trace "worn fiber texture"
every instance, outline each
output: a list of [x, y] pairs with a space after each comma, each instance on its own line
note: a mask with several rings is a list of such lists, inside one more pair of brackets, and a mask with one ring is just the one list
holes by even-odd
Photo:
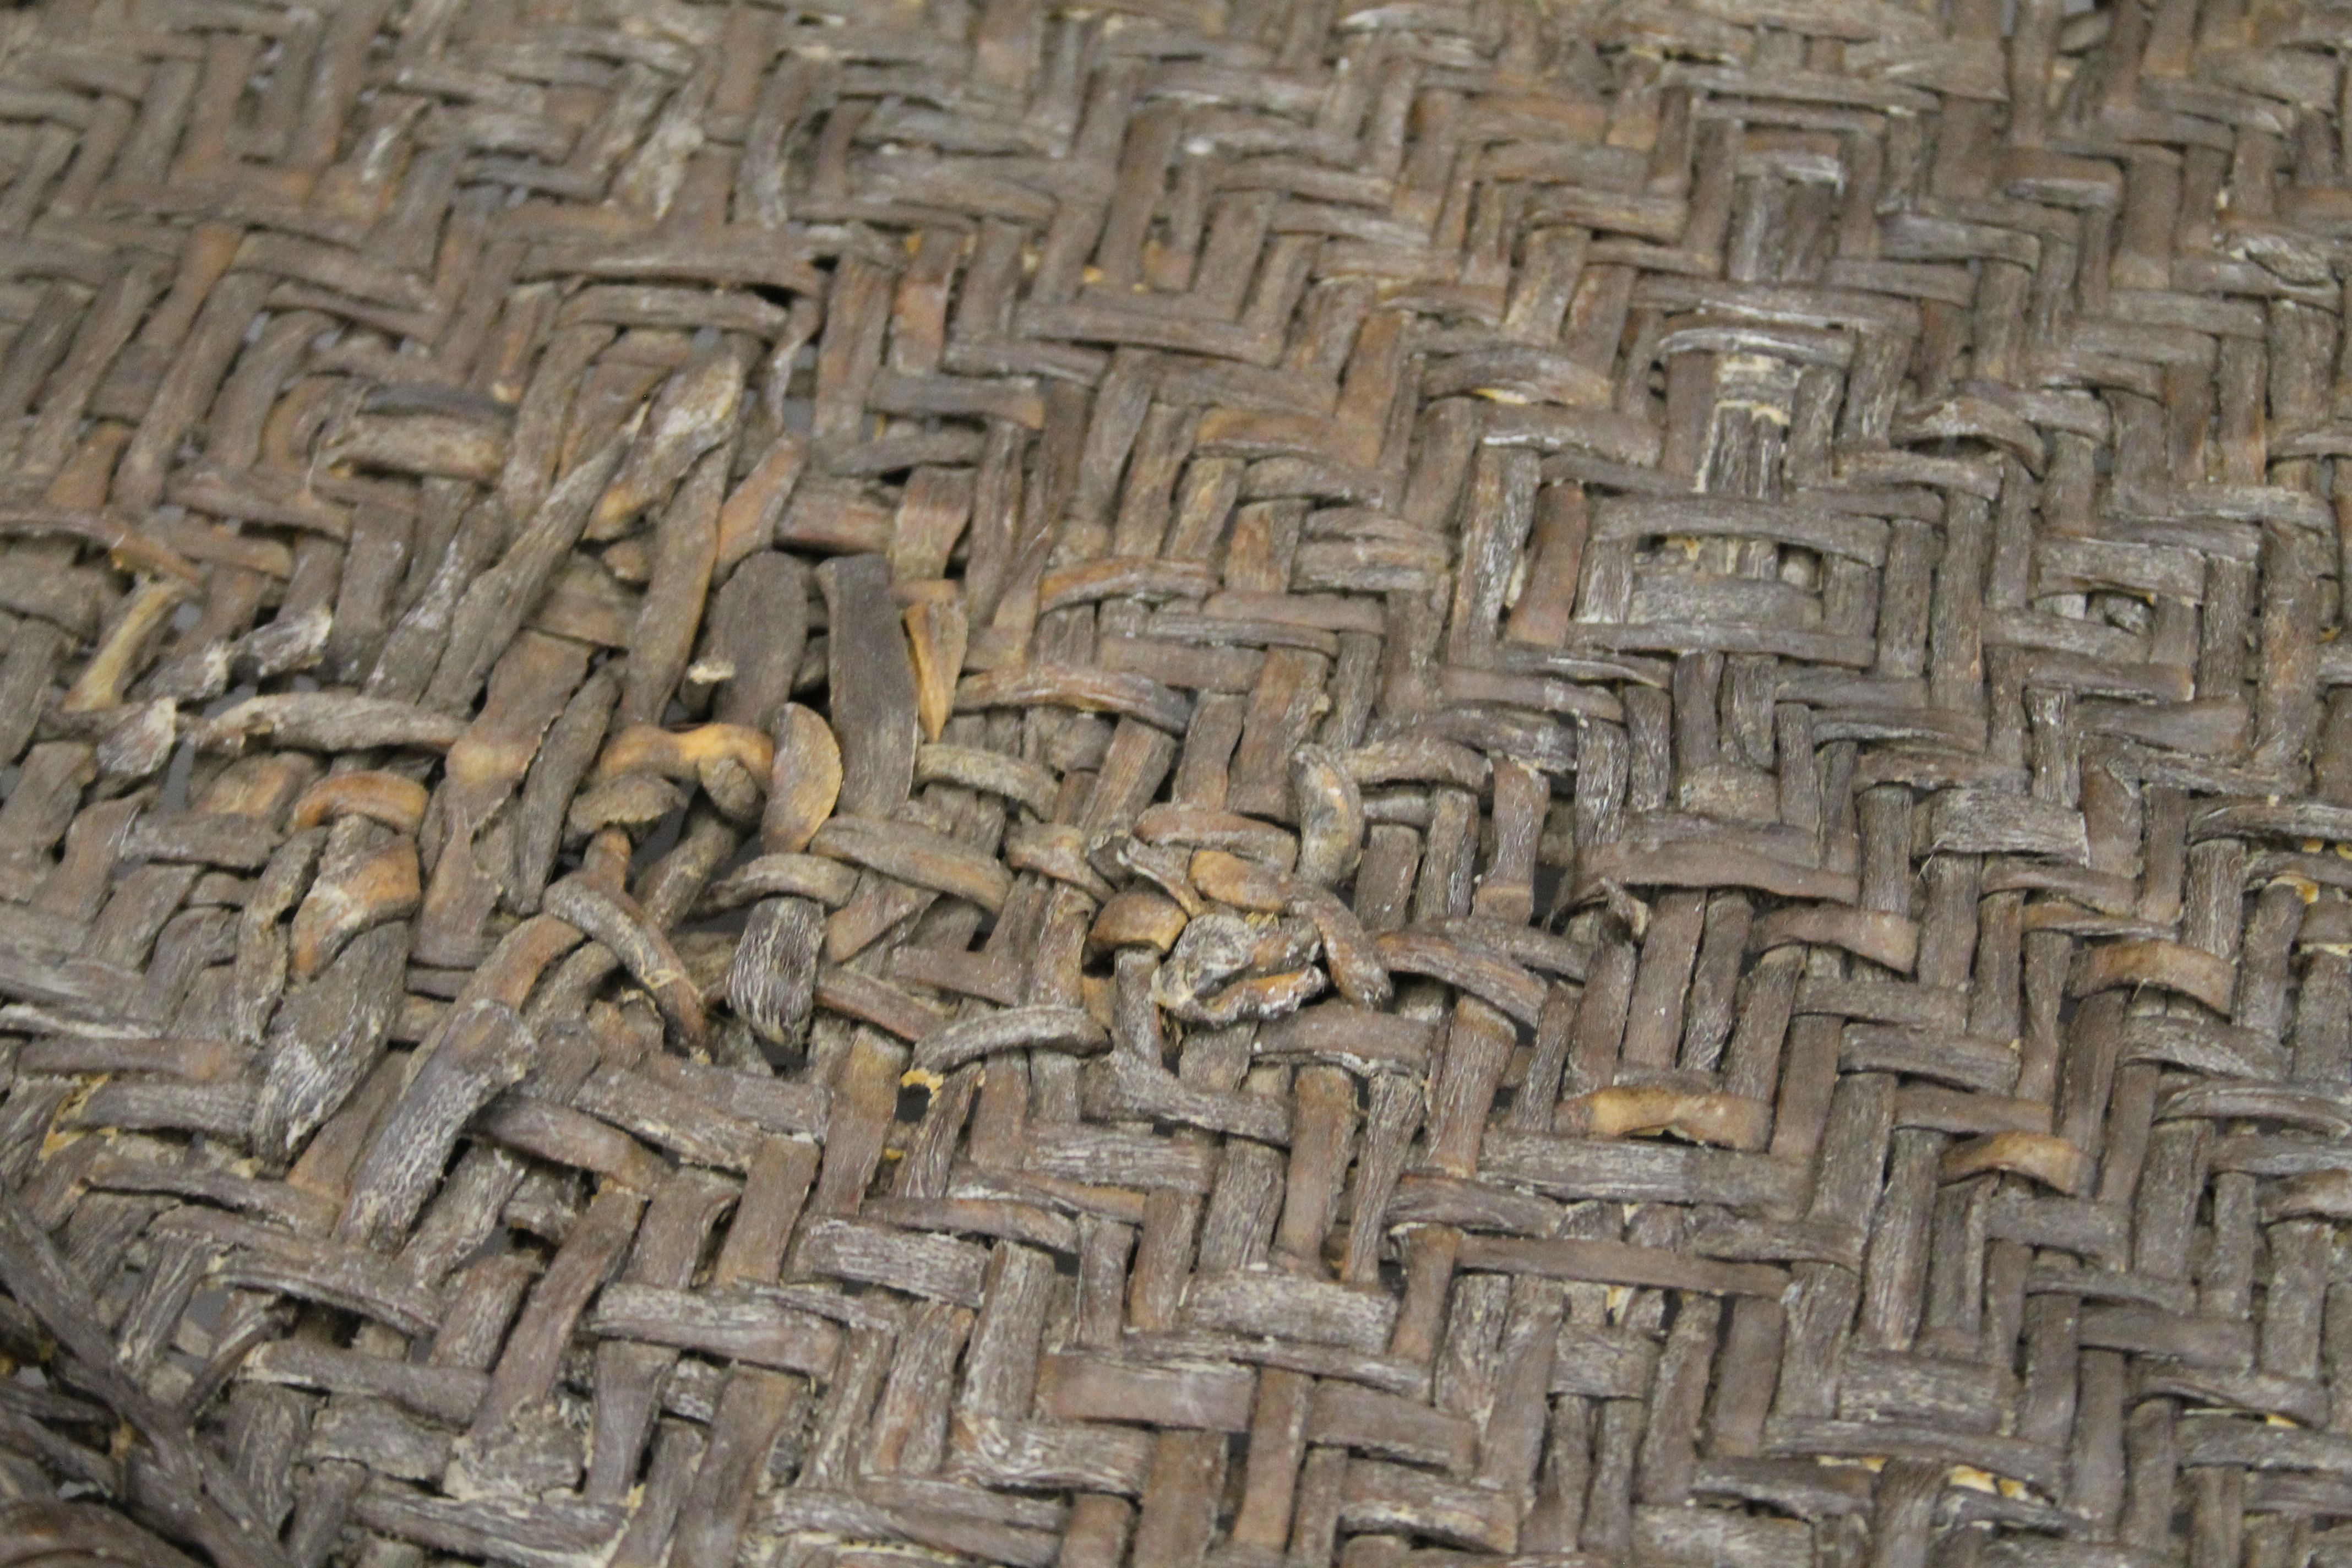
[[2351, 8], [2271, 0], [36, 0], [0, 16], [0, 1564], [128, 1568], [2324, 1568], [2352, 1561], [2352, 352], [2343, 330], [2352, 250]]

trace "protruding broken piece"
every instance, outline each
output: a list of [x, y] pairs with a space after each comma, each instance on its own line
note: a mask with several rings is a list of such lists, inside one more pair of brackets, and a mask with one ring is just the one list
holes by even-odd
[[798, 853], [804, 850], [818, 828], [831, 815], [841, 792], [843, 778], [842, 753], [830, 727], [816, 712], [797, 704], [788, 704], [779, 716], [777, 739], [768, 782], [767, 804], [761, 826], [761, 847], [769, 853]]

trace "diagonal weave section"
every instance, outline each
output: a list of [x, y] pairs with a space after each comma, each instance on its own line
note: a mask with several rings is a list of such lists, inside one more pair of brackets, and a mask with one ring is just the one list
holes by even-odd
[[37, 0], [0, 17], [0, 1560], [153, 1568], [903, 1568], [951, 1557], [1033, 1568], [1651, 1564], [2275, 1568], [2352, 1558], [2352, 675], [2336, 463], [2352, 455], [2352, 142], [2340, 3], [1638, 0], [837, 0], [734, 7], [672, 0]]

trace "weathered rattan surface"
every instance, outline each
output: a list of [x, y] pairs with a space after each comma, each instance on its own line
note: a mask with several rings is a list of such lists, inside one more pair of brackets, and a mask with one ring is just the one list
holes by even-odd
[[2048, 0], [1518, 4], [1514, 0], [829, 0], [770, 8], [649, 0], [50, 0], [0, 14], [0, 1563], [385, 1568], [1198, 1564], [2302, 1565], [2352, 1556], [2352, 679], [2337, 465], [2352, 453], [2344, 8], [2187, 0], [2067, 16]]

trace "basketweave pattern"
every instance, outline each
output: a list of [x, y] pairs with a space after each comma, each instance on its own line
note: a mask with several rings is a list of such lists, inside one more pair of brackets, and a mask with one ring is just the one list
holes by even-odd
[[958, 1559], [1037, 1568], [1650, 1564], [2274, 1568], [2352, 1557], [2352, 689], [2336, 464], [2352, 454], [2352, 154], [2341, 4], [1656, 0], [837, 0], [730, 7], [674, 0], [39, 0], [0, 20], [0, 1560], [152, 1568], [892, 1568]]

